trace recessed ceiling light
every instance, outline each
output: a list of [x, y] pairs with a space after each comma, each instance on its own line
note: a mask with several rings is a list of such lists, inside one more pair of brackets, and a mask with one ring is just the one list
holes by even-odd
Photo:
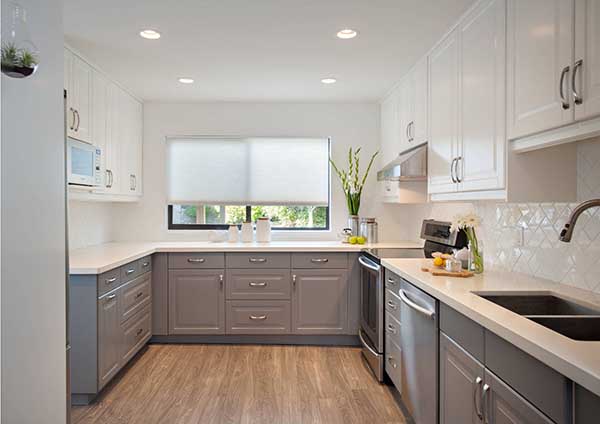
[[194, 83], [194, 79], [190, 78], [180, 78], [177, 80], [181, 83], [186, 84], [190, 84]]
[[149, 29], [148, 29], [140, 31], [140, 35], [141, 37], [152, 40], [156, 40], [160, 38], [161, 36], [161, 34], [157, 31]]
[[320, 81], [324, 84], [332, 84], [337, 82], [337, 79], [333, 78], [324, 78]]
[[357, 36], [357, 31], [350, 29], [344, 29], [342, 30], [341, 30], [337, 33], [337, 37], [341, 39], [351, 39]]

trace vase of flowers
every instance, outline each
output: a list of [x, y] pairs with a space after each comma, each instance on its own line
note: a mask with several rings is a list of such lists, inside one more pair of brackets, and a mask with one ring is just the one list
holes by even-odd
[[477, 237], [476, 230], [481, 224], [481, 218], [477, 215], [473, 213], [455, 217], [451, 227], [451, 231], [464, 231], [467, 237], [469, 246], [469, 269], [475, 273], [479, 274], [484, 271], [484, 259], [482, 246]]
[[375, 158], [379, 152], [375, 152], [371, 157], [364, 174], [360, 176], [360, 157], [361, 147], [354, 150], [350, 146], [348, 154], [348, 169], [341, 169], [337, 167], [333, 159], [329, 158], [329, 161], [341, 181], [347, 204], [349, 216], [349, 228], [352, 228], [353, 235], [358, 235], [358, 217], [362, 192], [365, 183], [370, 170]]

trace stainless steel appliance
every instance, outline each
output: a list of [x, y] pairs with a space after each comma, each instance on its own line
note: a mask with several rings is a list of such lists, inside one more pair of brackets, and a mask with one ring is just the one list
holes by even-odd
[[438, 412], [438, 394], [436, 389], [438, 380], [438, 314], [439, 308], [437, 300], [406, 281], [402, 280], [398, 291], [402, 304], [400, 309], [402, 329], [400, 335], [402, 354], [401, 364], [402, 376], [402, 401], [414, 419], [415, 423], [424, 424], [436, 424]]
[[358, 259], [361, 271], [361, 305], [359, 337], [361, 341], [363, 355], [378, 381], [384, 382], [384, 351], [385, 347], [384, 332], [384, 271], [381, 265], [381, 259], [388, 258], [421, 258], [430, 257], [433, 252], [439, 251], [447, 253], [452, 252], [452, 249], [460, 249], [467, 245], [466, 235], [462, 232], [454, 233], [450, 231], [450, 223], [432, 220], [424, 220], [421, 229], [421, 238], [425, 240], [423, 249], [368, 249], [362, 252]]
[[98, 187], [102, 185], [101, 155], [102, 155], [101, 149], [92, 145], [71, 138], [67, 138], [67, 178], [68, 184], [93, 187]]

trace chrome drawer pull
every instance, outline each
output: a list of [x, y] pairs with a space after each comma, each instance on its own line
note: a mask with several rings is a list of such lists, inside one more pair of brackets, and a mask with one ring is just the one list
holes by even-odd
[[330, 260], [326, 258], [312, 258], [311, 261], [313, 263], [326, 263]]
[[393, 356], [389, 355], [388, 356], [388, 361], [390, 364], [391, 365], [395, 368], [397, 368], [397, 364]]
[[106, 301], [108, 301], [112, 300], [116, 298], [116, 294], [112, 294], [106, 297]]
[[252, 263], [264, 263], [268, 260], [265, 258], [249, 258], [249, 262]]
[[126, 271], [126, 275], [129, 275], [135, 272], [135, 269], [130, 269]]
[[150, 264], [149, 262], [145, 262], [142, 264], [142, 268], [143, 266], [144, 268], [149, 266]]
[[475, 386], [474, 391], [474, 398], [475, 410], [477, 415], [480, 420], [483, 420], [483, 414], [481, 410], [480, 397], [481, 383], [483, 382], [482, 378], [478, 376], [475, 380], [474, 383]]
[[390, 300], [387, 303], [387, 305], [391, 308], [395, 310], [397, 309], [397, 304], [394, 302]]
[[188, 258], [187, 261], [189, 263], [203, 263], [205, 262], [205, 258]]
[[252, 287], [265, 287], [267, 286], [267, 282], [249, 282], [249, 286]]
[[387, 328], [389, 333], [396, 334], [397, 332], [395, 326], [391, 324], [388, 324]]
[[388, 284], [392, 285], [396, 285], [397, 283], [394, 279], [390, 278], [388, 278], [387, 281]]
[[113, 283], [118, 280], [116, 279], [118, 278], [115, 277], [105, 280], [105, 284], [108, 285]]
[[261, 320], [259, 321], [265, 320], [267, 319], [267, 315], [261, 315], [259, 316], [251, 315], [248, 317], [252, 320]]
[[141, 297], [142, 295], [143, 297], [143, 292], [139, 292], [135, 297], [137, 299]]
[[136, 337], [138, 337], [143, 333], [143, 329], [141, 327], [136, 333]]
[[484, 384], [482, 394], [482, 398], [481, 396], [483, 407], [483, 415], [485, 424], [489, 424], [488, 409], [487, 397], [490, 389], [490, 387], [488, 384]]

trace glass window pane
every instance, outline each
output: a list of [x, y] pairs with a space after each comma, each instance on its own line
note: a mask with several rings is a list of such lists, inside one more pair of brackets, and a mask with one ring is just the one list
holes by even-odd
[[252, 220], [255, 221], [260, 217], [270, 217], [271, 221], [273, 227], [282, 228], [321, 228], [323, 229], [327, 227], [327, 207], [323, 206], [252, 206]]

